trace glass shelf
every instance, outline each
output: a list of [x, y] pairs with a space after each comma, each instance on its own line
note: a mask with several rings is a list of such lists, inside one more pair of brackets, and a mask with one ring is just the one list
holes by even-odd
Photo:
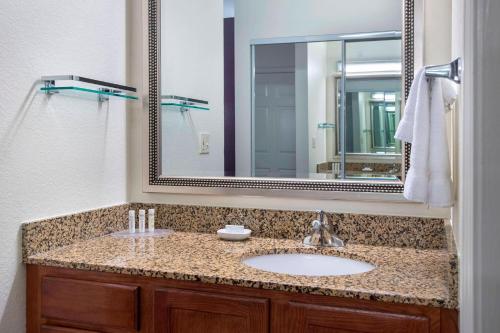
[[318, 126], [319, 129], [323, 129], [334, 128], [336, 127], [336, 125], [332, 123], [319, 123]]
[[345, 179], [358, 180], [363, 180], [382, 181], [396, 181], [401, 180], [396, 176], [369, 176], [371, 175], [364, 176], [360, 175], [360, 176], [353, 176], [346, 175]]
[[187, 111], [190, 109], [201, 110], [205, 111], [209, 111], [211, 109], [207, 107], [205, 107], [194, 105], [185, 104], [179, 103], [169, 102], [165, 102], [160, 104], [162, 105], [160, 106], [169, 107], [176, 107], [180, 108], [180, 111], [183, 112]]
[[99, 96], [112, 96], [132, 100], [138, 100], [138, 96], [130, 95], [119, 92], [94, 89], [72, 86], [51, 86], [49, 87], [43, 87], [39, 89], [42, 91], [48, 93], [56, 93], [64, 91], [73, 91], [89, 93], [95, 94]]
[[161, 95], [161, 107], [167, 107], [167, 110], [186, 112], [192, 110], [197, 110], [208, 111], [210, 110], [209, 106], [208, 108], [209, 102], [206, 100], [197, 99], [189, 97], [184, 97], [176, 95]]

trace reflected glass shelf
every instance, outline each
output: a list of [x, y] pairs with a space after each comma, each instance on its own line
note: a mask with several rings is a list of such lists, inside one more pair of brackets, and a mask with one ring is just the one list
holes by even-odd
[[118, 92], [110, 91], [106, 91], [86, 88], [73, 86], [53, 86], [49, 87], [43, 87], [39, 89], [46, 93], [56, 93], [65, 91], [69, 91], [89, 93], [101, 96], [112, 96], [132, 100], [138, 100], [139, 98], [134, 95], [130, 95]]
[[346, 175], [345, 179], [358, 180], [363, 180], [382, 181], [399, 181], [400, 179], [396, 176], [375, 176], [377, 175], [372, 176], [366, 175], [367, 176], [358, 175], [360, 176]]
[[210, 109], [211, 108], [194, 105], [193, 105], [178, 103], [169, 102], [165, 102], [160, 104], [162, 105], [160, 106], [166, 107], [170, 107], [179, 108], [180, 111], [186, 111], [190, 109], [198, 110], [209, 111]]
[[324, 129], [335, 128], [336, 126], [335, 124], [331, 123], [319, 123], [318, 126], [319, 129]]

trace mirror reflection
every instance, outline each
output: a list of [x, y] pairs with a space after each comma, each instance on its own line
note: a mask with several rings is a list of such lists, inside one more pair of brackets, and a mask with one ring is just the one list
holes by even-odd
[[401, 0], [371, 0], [315, 0], [304, 2], [280, 0], [212, 0], [161, 0], [161, 176], [205, 177], [214, 176], [395, 181], [401, 179], [402, 161], [402, 144], [393, 138], [401, 116], [402, 85]]

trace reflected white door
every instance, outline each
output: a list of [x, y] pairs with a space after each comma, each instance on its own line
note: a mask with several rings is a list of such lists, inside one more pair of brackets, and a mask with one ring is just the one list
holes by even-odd
[[295, 103], [295, 73], [257, 73], [255, 77], [255, 136], [254, 140], [255, 146], [255, 152], [254, 175], [257, 177], [279, 177], [296, 178], [296, 126]]

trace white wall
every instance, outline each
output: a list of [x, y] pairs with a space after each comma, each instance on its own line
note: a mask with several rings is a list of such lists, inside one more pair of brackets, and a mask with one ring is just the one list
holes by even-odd
[[[161, 71], [162, 95], [175, 95], [209, 101], [209, 111], [194, 110], [179, 113], [178, 108], [162, 112], [162, 174], [170, 176], [224, 176], [224, 59], [223, 24], [224, 4], [223, 0], [162, 0], [161, 4], [163, 21], [162, 26], [162, 58]], [[210, 137], [209, 142], [209, 154], [199, 154], [199, 133], [208, 133]]]
[[125, 1], [109, 0], [64, 0], [42, 1], [0, 1], [0, 89], [1, 93], [0, 114], [0, 209], [2, 213], [0, 219], [0, 332], [19, 333], [25, 330], [25, 271], [21, 261], [20, 222], [122, 203], [126, 201], [126, 110], [124, 102], [115, 99], [99, 107], [96, 98], [88, 99], [56, 95], [48, 99], [37, 90], [41, 87], [37, 81], [43, 75], [74, 74], [126, 84], [126, 46]]
[[234, 0], [224, 0], [224, 18], [229, 18], [234, 17], [234, 10], [235, 12], [234, 5]]
[[452, 41], [451, 36], [451, 22], [452, 0], [430, 1], [424, 0], [425, 22], [424, 32], [425, 38], [424, 59], [424, 63], [429, 65], [434, 64], [446, 63], [450, 60], [451, 54], [451, 45]]
[[308, 55], [307, 44], [305, 43], [295, 45], [295, 98], [296, 120], [296, 124], [302, 124], [305, 126], [296, 126], [296, 174], [297, 178], [309, 178], [309, 150], [308, 129], [307, 127], [308, 119]]
[[327, 92], [326, 87], [328, 72], [327, 43], [311, 43], [307, 44], [308, 54], [308, 128], [309, 136], [308, 140], [309, 148], [309, 173], [316, 173], [316, 168], [319, 163], [323, 163], [327, 161], [327, 153], [326, 130], [318, 128], [318, 124], [326, 122], [326, 110]]

